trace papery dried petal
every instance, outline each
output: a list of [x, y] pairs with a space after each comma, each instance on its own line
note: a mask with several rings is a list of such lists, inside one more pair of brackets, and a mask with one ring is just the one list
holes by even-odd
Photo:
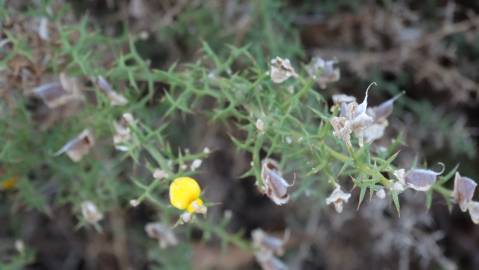
[[362, 134], [366, 142], [367, 143], [371, 143], [374, 141], [383, 137], [385, 130], [388, 125], [388, 121], [386, 120], [378, 123], [374, 123], [365, 128], [362, 132]]
[[64, 74], [60, 74], [60, 80], [55, 82], [47, 83], [33, 89], [32, 93], [43, 101], [49, 108], [53, 109], [67, 104], [70, 102], [83, 100], [83, 97], [80, 91], [79, 86], [77, 79], [68, 77]]
[[283, 262], [270, 253], [258, 252], [254, 254], [262, 270], [287, 270], [288, 268]]
[[274, 160], [267, 158], [262, 161], [262, 166], [261, 175], [263, 183], [262, 192], [266, 194], [271, 200], [278, 205], [286, 204], [289, 200], [289, 195], [287, 189], [291, 186], [282, 176], [278, 163]]
[[325, 60], [320, 57], [314, 57], [311, 61], [306, 67], [306, 69], [309, 75], [318, 82], [319, 86], [323, 89], [327, 87], [327, 84], [338, 81], [340, 78], [340, 72], [339, 68], [335, 68], [334, 65], [338, 62], [334, 60]]
[[264, 249], [270, 251], [275, 254], [280, 255], [284, 254], [284, 247], [289, 238], [289, 231], [287, 230], [283, 238], [279, 238], [274, 236], [272, 236], [266, 233], [261, 229], [257, 229], [253, 230], [252, 235], [253, 243], [256, 248]]
[[65, 153], [68, 155], [70, 159], [76, 162], [80, 161], [83, 157], [85, 155], [89, 152], [95, 143], [93, 135], [89, 129], [85, 129], [75, 138], [66, 143], [57, 153], [55, 153], [56, 156]]
[[259, 118], [258, 118], [255, 124], [256, 128], [259, 132], [264, 132], [265, 130], [265, 125], [263, 121], [264, 120], [262, 120]]
[[345, 117], [334, 117], [332, 118], [331, 118], [330, 122], [334, 130], [333, 135], [338, 138], [342, 140], [344, 143], [350, 147], [352, 146], [351, 142], [351, 138], [350, 136], [352, 132], [350, 125], [350, 124]]
[[402, 95], [398, 95], [382, 103], [377, 106], [371, 108], [368, 112], [373, 117], [375, 121], [384, 120], [392, 114], [395, 100], [396, 100]]
[[90, 201], [86, 201], [82, 202], [81, 207], [82, 214], [84, 218], [87, 222], [91, 224], [95, 224], [99, 222], [103, 217], [103, 215], [98, 209], [94, 203]]
[[169, 246], [174, 246], [178, 244], [178, 240], [172, 229], [170, 227], [163, 224], [159, 222], [155, 222], [153, 223], [147, 223], [145, 227], [145, 230], [147, 234], [150, 238], [156, 239], [159, 241], [160, 245], [161, 248], [165, 248]]
[[125, 97], [120, 94], [117, 93], [106, 80], [103, 76], [98, 76], [96, 80], [96, 82], [100, 90], [102, 90], [105, 95], [107, 96], [110, 101], [112, 106], [121, 106], [125, 105], [129, 102], [128, 101]]
[[343, 94], [335, 94], [337, 95], [333, 95], [332, 98], [334, 104], [338, 104], [347, 103], [356, 102], [356, 98], [353, 96], [351, 96]]
[[277, 57], [271, 60], [271, 67], [270, 72], [271, 80], [275, 83], [281, 83], [285, 81], [291, 77], [296, 77], [298, 76], [295, 71], [290, 62], [289, 59], [283, 59], [279, 57]]
[[471, 218], [474, 224], [479, 224], [479, 202], [473, 201], [471, 201], [468, 205], [468, 210]]
[[412, 188], [418, 191], [425, 191], [429, 190], [432, 185], [436, 182], [437, 178], [437, 176], [441, 174], [443, 172], [439, 173], [435, 172], [431, 170], [421, 169], [411, 169], [413, 170], [408, 171], [405, 176], [405, 182], [407, 186]]
[[405, 179], [406, 173], [405, 169], [399, 169], [394, 171], [393, 170], [393, 174], [401, 184], [406, 185], [406, 181]]
[[452, 195], [455, 201], [455, 202], [459, 204], [460, 208], [463, 212], [467, 211], [468, 204], [472, 201], [477, 184], [475, 181], [467, 177], [460, 176], [459, 172], [456, 172], [455, 176], [454, 185], [454, 189]]
[[350, 193], [343, 192], [340, 185], [336, 185], [336, 187], [333, 191], [327, 199], [326, 197], [326, 203], [327, 205], [334, 204], [334, 205], [336, 212], [341, 213], [343, 209], [343, 204], [348, 202], [349, 198], [352, 197]]

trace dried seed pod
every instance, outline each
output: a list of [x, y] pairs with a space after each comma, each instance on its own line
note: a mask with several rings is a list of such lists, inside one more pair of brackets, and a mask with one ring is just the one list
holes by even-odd
[[273, 59], [272, 58], [271, 63], [270, 76], [272, 81], [275, 83], [281, 83], [285, 81], [291, 77], [296, 77], [298, 76], [295, 71], [290, 62], [289, 59], [283, 59], [279, 57], [277, 57]]
[[279, 205], [283, 205], [289, 201], [289, 195], [287, 190], [291, 185], [283, 178], [277, 162], [272, 159], [267, 158], [262, 161], [262, 167], [261, 174], [263, 185], [261, 191], [269, 197], [275, 204]]
[[473, 201], [471, 201], [468, 205], [468, 210], [471, 218], [474, 224], [479, 224], [479, 202]]
[[93, 135], [89, 129], [85, 129], [75, 138], [66, 143], [55, 155], [57, 156], [66, 153], [72, 161], [76, 162], [80, 161], [83, 157], [85, 155], [89, 152], [94, 144], [94, 139]]
[[426, 191], [436, 182], [437, 178], [437, 176], [443, 173], [444, 169], [444, 167], [442, 163], [440, 163], [443, 167], [441, 171], [439, 172], [435, 172], [431, 170], [423, 169], [412, 169], [408, 171], [405, 175], [404, 179], [407, 186], [414, 189], [418, 191]]
[[128, 101], [125, 97], [120, 94], [117, 93], [106, 80], [103, 76], [98, 76], [95, 81], [99, 88], [108, 98], [113, 106], [121, 106], [125, 105], [129, 102]]
[[467, 177], [464, 177], [459, 174], [459, 172], [456, 172], [455, 176], [454, 185], [454, 189], [452, 195], [455, 201], [455, 202], [459, 204], [460, 208], [463, 212], [466, 212], [469, 204], [471, 202], [477, 185], [475, 181]]
[[152, 223], [147, 223], [145, 227], [145, 230], [147, 234], [150, 238], [157, 239], [159, 242], [161, 248], [165, 248], [169, 246], [175, 246], [178, 244], [178, 240], [172, 229], [170, 227], [163, 224], [159, 222], [156, 222]]
[[343, 192], [340, 185], [336, 184], [336, 188], [333, 191], [327, 199], [326, 197], [326, 203], [327, 205], [334, 204], [335, 209], [337, 213], [341, 213], [343, 210], [343, 204], [348, 202], [349, 199], [351, 195], [350, 193]]
[[99, 222], [103, 217], [103, 215], [98, 209], [94, 203], [90, 201], [86, 201], [82, 202], [81, 207], [82, 214], [84, 218], [87, 222], [91, 224], [95, 224]]

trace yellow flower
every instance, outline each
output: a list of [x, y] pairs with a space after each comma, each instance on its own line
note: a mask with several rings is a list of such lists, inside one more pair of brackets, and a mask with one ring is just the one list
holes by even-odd
[[16, 184], [17, 180], [17, 177], [15, 176], [9, 177], [11, 178], [6, 179], [0, 183], [0, 190], [9, 190], [14, 188]]
[[189, 213], [206, 213], [206, 208], [203, 204], [203, 201], [199, 198], [201, 194], [201, 189], [199, 185], [195, 179], [188, 177], [179, 177], [174, 180], [170, 185], [169, 192], [170, 199], [170, 203], [175, 207], [181, 210], [185, 210]]

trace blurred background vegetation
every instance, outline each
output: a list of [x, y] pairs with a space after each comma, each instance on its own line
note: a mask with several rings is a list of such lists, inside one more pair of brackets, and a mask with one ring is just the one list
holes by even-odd
[[[257, 227], [280, 236], [287, 227], [292, 231], [283, 261], [292, 269], [479, 269], [479, 228], [456, 208], [450, 209], [440, 196], [434, 195], [431, 210], [426, 209], [424, 193], [406, 192], [402, 198], [400, 218], [390, 201], [368, 200], [356, 211], [357, 193], [341, 215], [324, 205], [329, 177], [307, 168], [306, 159], [319, 163], [324, 156], [311, 157], [315, 145], [332, 131], [321, 124], [333, 94], [344, 93], [362, 99], [365, 90], [372, 80], [379, 85], [370, 91], [369, 103], [375, 105], [403, 91], [405, 95], [397, 101], [385, 136], [371, 148], [381, 149], [396, 141], [400, 154], [395, 162], [398, 167], [408, 168], [417, 161], [425, 166], [443, 162], [449, 170], [458, 164], [462, 174], [479, 180], [478, 138], [479, 130], [479, 1], [450, 1], [260, 0], [169, 0], [15, 1], [0, 0], [0, 181], [0, 269], [260, 269], [249, 246], [251, 231]], [[145, 234], [144, 224], [157, 220], [174, 225], [178, 213], [166, 204], [167, 186], [153, 180], [151, 173], [158, 167], [167, 170], [171, 176], [190, 174], [198, 178], [211, 205], [206, 219], [200, 218], [195, 225], [175, 228], [181, 241], [177, 246], [163, 249]], [[307, 102], [300, 101], [301, 89], [291, 96], [265, 80], [270, 60], [277, 56], [289, 58], [298, 70], [314, 56], [338, 60], [342, 79], [322, 90], [305, 82], [290, 85], [307, 91]], [[299, 174], [289, 205], [277, 207], [255, 187], [260, 159], [271, 155], [280, 160], [289, 180]], [[73, 104], [52, 110], [31, 94], [32, 88], [57, 79], [62, 72], [83, 78], [89, 102]], [[87, 127], [95, 130], [95, 147], [88, 157], [77, 163], [54, 153]], [[124, 112], [131, 112], [139, 121], [133, 126], [134, 140], [125, 152], [115, 151], [110, 140], [115, 131], [113, 125]], [[130, 101], [126, 106], [112, 106], [89, 79], [101, 74]], [[93, 200], [106, 216], [99, 229], [86, 225], [79, 206], [84, 200]], [[262, 137], [256, 137], [254, 123], [258, 117], [274, 128]], [[199, 158], [204, 161], [197, 172], [187, 171], [184, 166]], [[288, 138], [311, 145], [308, 149], [286, 143]], [[326, 172], [342, 171], [341, 166], [324, 164]], [[285, 114], [310, 124], [302, 129]], [[129, 204], [133, 199], [145, 200], [136, 208]], [[205, 147], [211, 148], [211, 154], [203, 153]], [[258, 89], [252, 95], [246, 89]], [[319, 108], [314, 115], [310, 107]], [[311, 137], [302, 138], [303, 131]]]

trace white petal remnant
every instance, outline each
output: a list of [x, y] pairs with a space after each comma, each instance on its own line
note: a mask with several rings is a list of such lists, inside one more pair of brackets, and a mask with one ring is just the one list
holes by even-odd
[[89, 201], [86, 201], [82, 202], [81, 207], [82, 214], [84, 218], [87, 222], [91, 224], [95, 224], [99, 222], [103, 218], [103, 214], [99, 211], [97, 207], [93, 202]]
[[145, 230], [148, 236], [151, 238], [158, 240], [161, 248], [165, 248], [171, 246], [175, 246], [178, 244], [178, 240], [172, 229], [170, 227], [163, 224], [159, 222], [155, 222], [153, 223], [147, 223], [145, 227]]
[[336, 212], [341, 213], [343, 210], [343, 204], [348, 202], [348, 201], [352, 194], [344, 192], [341, 190], [341, 186], [337, 184], [335, 189], [333, 191], [327, 199], [326, 197], [326, 203], [327, 205], [334, 204], [334, 205]]
[[271, 63], [270, 76], [272, 81], [275, 83], [281, 83], [285, 81], [291, 77], [296, 77], [298, 76], [295, 71], [290, 62], [289, 59], [283, 59], [279, 57], [277, 57], [273, 59], [272, 58]]
[[406, 173], [405, 169], [400, 169], [393, 171], [393, 174], [401, 184], [405, 185], [405, 177]]
[[287, 190], [291, 185], [284, 179], [280, 170], [279, 165], [276, 161], [272, 159], [267, 158], [262, 161], [261, 177], [263, 182], [260, 187], [260, 191], [268, 196], [274, 203], [278, 205], [282, 205], [288, 202], [290, 197]]
[[263, 132], [265, 131], [265, 125], [262, 119], [258, 118], [255, 124], [257, 130], [262, 133]]
[[115, 146], [116, 149], [120, 151], [125, 151], [129, 150], [127, 144], [132, 140], [130, 127], [134, 122], [135, 121], [131, 113], [124, 113], [120, 119], [119, 121], [114, 123], [115, 133], [113, 137], [113, 142]]
[[57, 156], [66, 153], [72, 161], [77, 162], [81, 160], [85, 155], [89, 153], [95, 142], [92, 132], [88, 129], [85, 129], [75, 138], [66, 143], [55, 155]]
[[128, 101], [125, 97], [120, 94], [117, 93], [106, 80], [103, 76], [98, 76], [95, 81], [98, 87], [108, 98], [109, 99], [112, 106], [121, 106], [125, 105], [129, 102]]
[[474, 224], [479, 224], [479, 202], [473, 201], [471, 201], [468, 205], [468, 210], [471, 218]]
[[356, 102], [356, 98], [353, 96], [351, 96], [343, 94], [335, 94], [337, 95], [333, 95], [332, 98], [334, 104], [339, 105], [343, 103], [349, 103]]
[[456, 172], [455, 176], [454, 185], [454, 189], [452, 195], [455, 201], [455, 202], [459, 204], [460, 208], [463, 212], [466, 212], [469, 204], [471, 202], [477, 185], [475, 181], [467, 177], [464, 177], [459, 174], [459, 172]]
[[209, 153], [210, 155], [211, 151], [208, 147], [204, 147], [203, 152], [203, 153], [208, 155]]
[[380, 199], [384, 199], [386, 197], [386, 193], [384, 189], [385, 188], [381, 188], [377, 191], [375, 192], [377, 193], [375, 193], [378, 198]]
[[255, 229], [252, 233], [252, 237], [254, 245], [256, 248], [265, 249], [274, 253], [274, 254], [281, 255], [284, 253], [284, 247], [286, 243], [289, 239], [289, 230], [285, 231], [283, 238], [279, 238], [274, 236], [272, 236], [266, 233], [261, 229]]
[[266, 234], [263, 230], [259, 229], [255, 229], [252, 233], [253, 245], [256, 250], [255, 252], [255, 256], [258, 262], [263, 270], [279, 270], [288, 269], [286, 265], [278, 259], [275, 255], [282, 255], [284, 252], [284, 247], [289, 237], [289, 231], [286, 231], [283, 239], [279, 238]]
[[168, 173], [163, 170], [159, 169], [155, 169], [153, 173], [153, 177], [156, 179], [160, 180], [168, 177]]
[[335, 68], [334, 65], [338, 62], [335, 60], [325, 60], [320, 57], [314, 57], [311, 61], [306, 67], [308, 74], [315, 80], [316, 80], [320, 87], [322, 89], [326, 88], [329, 83], [335, 82], [340, 79], [340, 72], [339, 68]]
[[83, 95], [81, 94], [79, 82], [76, 78], [69, 77], [63, 73], [61, 73], [58, 81], [53, 82], [45, 84], [35, 88], [32, 92], [35, 96], [39, 98], [51, 109], [53, 109], [67, 104], [73, 101], [80, 101], [84, 99]]
[[201, 168], [202, 162], [202, 160], [200, 159], [197, 159], [193, 160], [193, 161], [190, 167], [191, 171], [196, 171], [200, 166]]
[[48, 19], [45, 17], [41, 17], [39, 21], [38, 28], [37, 32], [39, 36], [42, 40], [47, 41], [49, 40], [49, 34], [48, 23]]
[[431, 170], [423, 169], [411, 169], [405, 174], [405, 178], [404, 179], [407, 186], [418, 191], [428, 191], [436, 181], [438, 175], [442, 174], [443, 170], [440, 172], [435, 172]]

